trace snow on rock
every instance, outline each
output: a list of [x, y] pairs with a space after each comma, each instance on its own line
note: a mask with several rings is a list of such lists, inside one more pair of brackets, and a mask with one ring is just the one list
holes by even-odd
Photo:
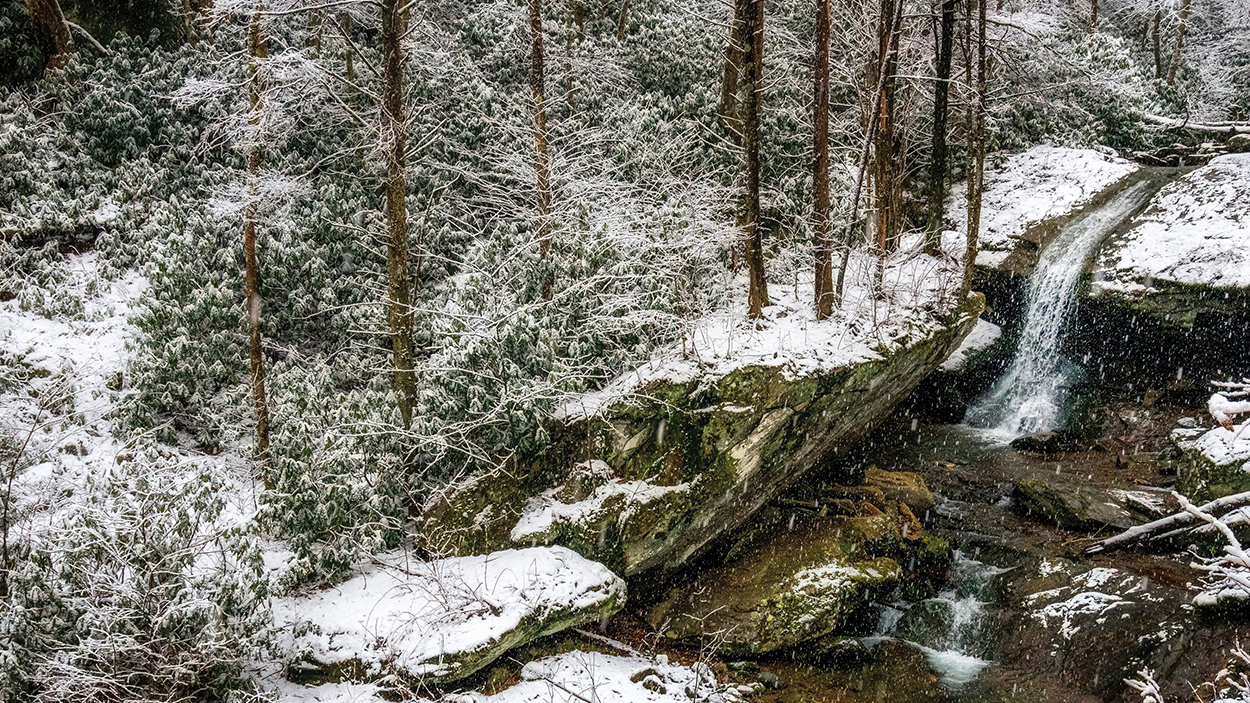
[[1153, 284], [1160, 282], [1228, 288], [1250, 287], [1250, 154], [1231, 154], [1221, 156], [1166, 186], [1157, 196], [1132, 229], [1100, 256], [1094, 292], [1112, 291], [1134, 296], [1157, 292]]
[[528, 663], [521, 670], [521, 682], [492, 696], [474, 693], [446, 697], [444, 703], [573, 703], [618, 701], [624, 703], [730, 703], [742, 700], [736, 691], [719, 689], [714, 675], [708, 666], [700, 662], [690, 666], [670, 663], [663, 654], [651, 660], [640, 656], [622, 656], [576, 651]]
[[684, 483], [673, 486], [660, 486], [644, 480], [624, 481], [610, 477], [613, 469], [603, 461], [593, 460], [578, 465], [573, 471], [586, 475], [589, 480], [607, 478], [606, 482], [594, 489], [593, 493], [583, 500], [567, 503], [560, 500], [565, 490], [563, 486], [550, 489], [530, 499], [510, 536], [515, 541], [530, 539], [546, 542], [562, 524], [585, 526], [597, 522], [610, 513], [620, 525], [628, 520], [638, 508], [689, 490], [689, 483]]
[[[1124, 159], [1096, 150], [1039, 145], [1021, 153], [1010, 155], [1000, 162], [987, 162], [981, 218], [980, 246], [988, 250], [1009, 250], [1033, 228], [1073, 212], [1087, 205], [1103, 190], [1137, 170], [1138, 166]], [[963, 191], [952, 195], [946, 207], [952, 229], [960, 232], [966, 231], [967, 219]], [[984, 261], [1002, 263], [1001, 259], [986, 257]], [[978, 264], [984, 260], [979, 254]]]
[[1171, 442], [1184, 453], [1185, 460], [1179, 463], [1177, 476], [1179, 491], [1194, 500], [1204, 501], [1250, 490], [1250, 432], [1242, 431], [1242, 424], [1230, 430], [1218, 425], [1211, 429], [1193, 428], [1178, 428], [1171, 433]]
[[390, 673], [431, 683], [457, 680], [472, 674], [508, 650], [532, 639], [611, 615], [625, 603], [625, 582], [606, 568], [560, 546], [494, 552], [483, 556], [448, 558], [425, 562], [407, 562], [402, 555], [391, 555], [363, 568], [358, 575], [329, 589], [305, 595], [274, 599], [274, 622], [281, 634], [279, 644], [294, 668], [308, 670], [313, 677], [377, 680]]
[[973, 329], [964, 339], [962, 343], [940, 367], [944, 371], [958, 371], [968, 360], [970, 355], [993, 344], [1000, 338], [1002, 331], [1000, 327], [984, 320], [978, 320]]
[[[631, 398], [655, 382], [682, 383], [697, 380], [709, 385], [739, 369], [752, 366], [782, 368], [788, 380], [811, 377], [864, 362], [878, 360], [890, 352], [932, 334], [942, 327], [942, 317], [957, 305], [961, 271], [958, 262], [965, 246], [953, 231], [943, 238], [944, 257], [934, 258], [920, 253], [921, 235], [907, 235], [885, 265], [880, 296], [874, 292], [878, 259], [869, 253], [854, 252], [848, 269], [844, 299], [827, 321], [815, 320], [811, 276], [792, 285], [770, 285], [770, 303], [759, 321], [747, 319], [744, 299], [740, 305], [693, 322], [682, 341], [660, 351], [647, 363], [617, 378], [599, 391], [572, 396], [556, 409], [554, 419], [567, 422], [594, 417], [613, 404]], [[744, 279], [740, 290], [748, 289]]]

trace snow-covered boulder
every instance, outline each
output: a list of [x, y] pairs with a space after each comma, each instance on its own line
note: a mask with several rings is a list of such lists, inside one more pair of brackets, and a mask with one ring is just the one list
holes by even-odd
[[1177, 467], [1178, 490], [1194, 501], [1203, 502], [1250, 490], [1250, 433], [1239, 433], [1218, 425], [1210, 430], [1185, 428], [1174, 430], [1171, 436], [1173, 444], [1183, 452], [1183, 459]]
[[[1100, 150], [1039, 145], [1020, 153], [1003, 156], [991, 156], [987, 163], [980, 224], [980, 252], [977, 264], [990, 268], [1003, 268], [1019, 274], [1032, 268], [1037, 248], [1057, 232], [1058, 227], [1079, 211], [1104, 199], [1124, 183], [1126, 177], [1140, 169], [1136, 164]], [[963, 192], [952, 194], [947, 204], [948, 224], [958, 232], [966, 231], [967, 219]]]
[[274, 600], [274, 619], [290, 677], [302, 681], [370, 681], [393, 675], [408, 681], [434, 684], [457, 680], [471, 675], [513, 647], [576, 625], [604, 619], [624, 606], [626, 584], [605, 567], [562, 547], [542, 547], [420, 562], [393, 555], [363, 568], [359, 574], [326, 590]]
[[468, 554], [539, 543], [560, 543], [629, 577], [648, 571], [676, 569], [718, 536], [739, 526], [813, 467], [842, 453], [878, 425], [909, 392], [955, 350], [975, 324], [985, 302], [979, 294], [970, 297], [934, 326], [903, 326], [897, 338], [848, 358], [836, 343], [861, 332], [835, 321], [798, 326], [799, 307], [785, 315], [774, 310], [765, 329], [732, 343], [752, 353], [747, 363], [704, 355], [706, 370], [687, 360], [691, 373], [651, 377], [628, 393], [609, 388], [615, 395], [586, 399], [585, 406], [548, 425], [553, 444], [541, 453], [519, 457], [495, 473], [455, 485], [425, 507], [422, 529], [429, 540], [444, 544], [453, 536], [460, 554]]
[[726, 657], [740, 657], [784, 650], [838, 633], [849, 617], [872, 600], [889, 592], [904, 575], [899, 562], [946, 561], [946, 543], [915, 532], [905, 537], [902, 521], [891, 516], [816, 518], [786, 514], [776, 522], [758, 521], [748, 536], [732, 547], [724, 565], [701, 572], [693, 581], [671, 590], [647, 615], [649, 623], [671, 640], [710, 645]]
[[1090, 294], [1146, 313], [1158, 320], [1180, 327], [1191, 327], [1200, 313], [1240, 309], [1245, 300], [1239, 293], [1250, 287], [1250, 154], [1231, 154], [1219, 157], [1164, 187], [1129, 231], [1111, 241], [1100, 253]]

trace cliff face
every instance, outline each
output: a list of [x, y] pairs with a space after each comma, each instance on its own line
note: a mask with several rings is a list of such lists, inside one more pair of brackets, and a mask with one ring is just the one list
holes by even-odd
[[881, 354], [878, 358], [830, 370], [797, 374], [785, 366], [756, 365], [739, 368], [718, 379], [652, 383], [626, 401], [609, 404], [590, 417], [553, 425], [551, 445], [539, 455], [519, 457], [493, 473], [453, 486], [428, 505], [421, 519], [424, 535], [431, 548], [461, 554], [485, 553], [502, 548], [542, 543], [563, 545], [630, 578], [644, 572], [673, 570], [703, 550], [716, 537], [739, 526], [814, 466], [835, 458], [880, 423], [909, 392], [956, 349], [975, 324], [985, 300], [977, 293], [957, 307], [938, 330]]

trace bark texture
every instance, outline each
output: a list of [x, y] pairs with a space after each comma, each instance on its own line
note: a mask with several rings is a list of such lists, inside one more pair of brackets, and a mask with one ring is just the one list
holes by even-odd
[[745, 210], [746, 256], [749, 279], [748, 314], [752, 319], [762, 316], [762, 308], [770, 305], [765, 275], [763, 254], [760, 193], [761, 177], [761, 110], [763, 83], [763, 50], [764, 0], [749, 0], [744, 33], [748, 40], [744, 64], [748, 67], [749, 77], [745, 84], [744, 96], [743, 136], [745, 159], [746, 206]]
[[386, 149], [387, 170], [385, 187], [387, 234], [387, 261], [389, 304], [388, 320], [392, 342], [394, 382], [404, 429], [410, 428], [416, 395], [413, 335], [413, 311], [411, 305], [408, 264], [406, 196], [407, 192], [405, 168], [406, 156], [406, 131], [403, 112], [403, 61], [401, 38], [406, 28], [401, 12], [401, 0], [382, 0], [382, 52], [384, 91], [381, 115], [381, 133]]
[[814, 142], [815, 160], [813, 178], [813, 190], [815, 249], [814, 303], [818, 320], [827, 319], [832, 313], [834, 298], [832, 267], [831, 215], [829, 163], [829, 82], [830, 0], [817, 0], [817, 20], [815, 36], [814, 95]]

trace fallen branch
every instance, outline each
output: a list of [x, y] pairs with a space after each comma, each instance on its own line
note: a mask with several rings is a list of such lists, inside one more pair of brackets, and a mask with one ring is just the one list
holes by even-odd
[[[1161, 532], [1174, 530], [1178, 527], [1198, 521], [1198, 517], [1191, 512], [1183, 511], [1173, 515], [1148, 523], [1130, 528], [1119, 534], [1091, 545], [1084, 550], [1084, 554], [1093, 554], [1151, 537]], [[1250, 492], [1244, 492], [1214, 500], [1196, 509], [1206, 514], [1213, 511], [1250, 505]]]
[[1219, 123], [1211, 124], [1190, 122], [1186, 119], [1178, 119], [1149, 114], [1144, 114], [1143, 119], [1148, 122], [1175, 129], [1183, 129], [1196, 132], [1227, 135], [1242, 134], [1250, 134], [1250, 124], [1240, 123]]

